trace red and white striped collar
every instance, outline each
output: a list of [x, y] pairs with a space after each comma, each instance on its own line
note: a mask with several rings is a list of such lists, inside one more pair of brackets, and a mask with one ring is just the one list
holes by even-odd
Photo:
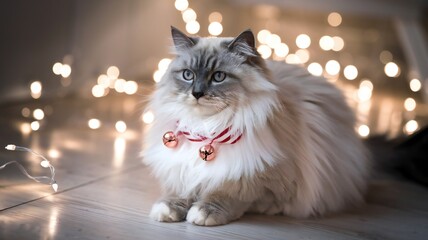
[[196, 142], [206, 142], [210, 144], [216, 143], [225, 144], [234, 144], [240, 140], [243, 134], [239, 131], [232, 132], [230, 126], [219, 133], [218, 134], [214, 133], [209, 137], [196, 133], [193, 133], [186, 128], [183, 129], [185, 130], [179, 130], [176, 135], [184, 135], [189, 141]]

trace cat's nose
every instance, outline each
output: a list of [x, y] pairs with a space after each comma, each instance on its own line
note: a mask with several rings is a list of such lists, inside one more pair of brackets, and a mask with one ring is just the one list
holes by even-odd
[[197, 100], [201, 97], [204, 96], [204, 92], [194, 91], [193, 90], [192, 94]]

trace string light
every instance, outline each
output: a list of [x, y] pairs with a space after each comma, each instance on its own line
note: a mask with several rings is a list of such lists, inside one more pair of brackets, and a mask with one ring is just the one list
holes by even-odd
[[257, 49], [257, 50], [263, 59], [266, 59], [270, 57], [272, 53], [272, 50], [269, 46], [265, 45], [260, 45]]
[[117, 79], [115, 82], [114, 89], [117, 91], [115, 92], [122, 93], [126, 90], [125, 89], [126, 80], [122, 79]]
[[50, 177], [46, 176], [31, 176], [26, 170], [20, 163], [16, 161], [12, 161], [8, 162], [0, 167], [0, 170], [4, 169], [7, 165], [14, 164], [16, 164], [19, 168], [22, 173], [27, 177], [39, 183], [46, 184], [51, 186], [56, 193], [58, 189], [58, 185], [54, 179], [55, 175], [55, 168], [50, 163], [50, 161], [40, 154], [28, 148], [23, 147], [14, 145], [15, 144], [9, 144], [4, 148], [10, 151], [19, 151], [28, 152], [42, 159], [40, 165], [45, 168], [49, 168], [50, 170]]
[[191, 34], [195, 34], [199, 32], [200, 28], [200, 24], [195, 20], [195, 21], [188, 22], [186, 25], [186, 31]]
[[175, 8], [179, 11], [183, 11], [188, 8], [189, 4], [187, 0], [176, 0], [175, 3]]
[[124, 133], [126, 131], [127, 127], [126, 123], [123, 121], [117, 121], [115, 125], [116, 130], [120, 133]]
[[419, 127], [418, 122], [414, 120], [412, 120], [408, 121], [405, 125], [404, 130], [407, 134], [411, 134], [415, 132]]
[[144, 123], [149, 124], [153, 122], [154, 120], [154, 115], [152, 111], [146, 111], [143, 115], [142, 119]]
[[326, 63], [325, 68], [325, 69], [328, 74], [334, 76], [332, 75], [337, 75], [340, 71], [340, 64], [335, 60], [330, 60]]
[[335, 27], [339, 26], [341, 24], [342, 20], [342, 18], [340, 14], [336, 12], [333, 12], [329, 14], [327, 19], [330, 26]]
[[89, 120], [88, 123], [89, 128], [94, 129], [99, 129], [101, 126], [101, 121], [98, 119], [93, 118]]
[[420, 90], [422, 86], [421, 82], [419, 81], [421, 80], [416, 79], [412, 79], [410, 82], [410, 88], [413, 92], [417, 92], [420, 91]]
[[297, 47], [302, 48], [300, 49], [305, 49], [309, 47], [311, 43], [311, 40], [309, 36], [305, 34], [301, 34], [299, 35], [298, 35], [296, 39], [296, 43]]
[[92, 95], [97, 98], [102, 97], [103, 97], [105, 93], [105, 89], [100, 85], [96, 85], [92, 87]]
[[274, 50], [275, 55], [281, 58], [285, 58], [289, 52], [289, 47], [284, 43], [280, 43]]
[[331, 50], [333, 49], [334, 45], [334, 41], [332, 37], [328, 36], [322, 36], [320, 39], [319, 44], [321, 48], [322, 49], [326, 51]]
[[385, 65], [384, 70], [385, 74], [389, 77], [395, 77], [399, 76], [400, 72], [400, 70], [397, 64], [393, 62], [390, 62]]
[[63, 63], [58, 62], [54, 64], [52, 68], [53, 73], [57, 75], [60, 75], [61, 74], [62, 64]]
[[370, 133], [370, 128], [366, 125], [360, 125], [358, 129], [358, 132], [361, 137], [367, 137]]
[[266, 44], [266, 41], [269, 35], [270, 37], [271, 33], [269, 30], [264, 29], [260, 31], [259, 31], [257, 35], [257, 38], [260, 43], [265, 44]]
[[332, 37], [333, 43], [332, 50], [338, 52], [336, 51], [341, 51], [344, 47], [344, 41], [341, 37], [337, 36], [333, 36], [335, 37]]
[[344, 68], [344, 74], [345, 78], [349, 80], [353, 80], [357, 78], [358, 74], [358, 72], [357, 68], [353, 65], [349, 65]]
[[222, 14], [218, 12], [212, 12], [209, 16], [209, 22], [220, 22], [221, 24], [222, 20]]
[[209, 24], [208, 31], [209, 33], [214, 36], [217, 36], [221, 34], [223, 30], [223, 27], [221, 23], [217, 22], [212, 22]]
[[404, 102], [404, 106], [406, 110], [407, 111], [411, 111], [415, 110], [416, 106], [417, 105], [415, 100], [412, 98], [407, 98], [407, 100], [406, 98]]
[[197, 19], [197, 15], [196, 13], [193, 9], [189, 8], [185, 10], [182, 14], [183, 21], [186, 23], [193, 21], [195, 21]]
[[312, 75], [317, 76], [321, 76], [323, 72], [323, 68], [322, 68], [321, 64], [317, 63], [318, 62], [314, 62], [310, 64], [309, 64], [307, 68], [307, 69]]
[[42, 91], [42, 85], [40, 81], [36, 81], [32, 82], [30, 86], [31, 96], [35, 99], [36, 99], [40, 98]]
[[129, 95], [135, 94], [138, 90], [138, 84], [134, 81], [126, 81], [124, 88], [124, 92]]
[[40, 123], [38, 121], [34, 121], [32, 122], [31, 122], [30, 126], [33, 131], [35, 131], [39, 130], [40, 126]]
[[120, 73], [120, 71], [118, 67], [114, 66], [110, 66], [107, 70], [107, 76], [111, 79], [117, 79]]
[[43, 119], [45, 115], [42, 109], [35, 109], [33, 112], [33, 117], [37, 120], [41, 120]]

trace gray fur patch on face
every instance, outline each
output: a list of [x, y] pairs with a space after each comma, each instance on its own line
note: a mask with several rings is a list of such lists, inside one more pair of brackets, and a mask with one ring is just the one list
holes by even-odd
[[[180, 51], [175, 59], [171, 64], [169, 70], [173, 79], [173, 91], [180, 100], [186, 102], [196, 108], [210, 108], [210, 114], [221, 111], [230, 106], [234, 107], [245, 92], [245, 88], [242, 84], [242, 70], [250, 68], [254, 71], [262, 71], [263, 67], [263, 62], [259, 60], [260, 66], [254, 59], [259, 57], [254, 55], [248, 56], [232, 50], [228, 47], [231, 43], [232, 39], [225, 38], [221, 39], [213, 39], [200, 39], [195, 46], [184, 51]], [[218, 71], [223, 72], [227, 75], [223, 81], [217, 82], [213, 80], [213, 75]], [[190, 80], [184, 78], [183, 73], [186, 69], [192, 71], [194, 78]], [[195, 91], [203, 91], [203, 97], [196, 99], [191, 93]]]

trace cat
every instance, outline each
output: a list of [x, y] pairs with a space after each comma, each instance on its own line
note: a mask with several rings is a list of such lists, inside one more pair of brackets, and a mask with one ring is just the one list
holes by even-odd
[[[148, 107], [155, 114], [155, 120], [144, 132], [143, 162], [149, 166], [162, 185], [163, 197], [153, 205], [149, 216], [157, 221], [168, 222], [186, 221], [198, 225], [222, 225], [238, 219], [246, 212], [269, 214], [281, 214], [297, 218], [320, 216], [363, 203], [370, 168], [368, 152], [356, 134], [354, 127], [356, 119], [340, 91], [323, 78], [312, 76], [306, 69], [282, 62], [263, 60], [255, 48], [255, 39], [251, 30], [246, 30], [235, 38], [207, 37], [190, 37], [171, 26], [175, 56], [149, 100]], [[218, 141], [219, 133], [225, 133], [229, 141]]]

